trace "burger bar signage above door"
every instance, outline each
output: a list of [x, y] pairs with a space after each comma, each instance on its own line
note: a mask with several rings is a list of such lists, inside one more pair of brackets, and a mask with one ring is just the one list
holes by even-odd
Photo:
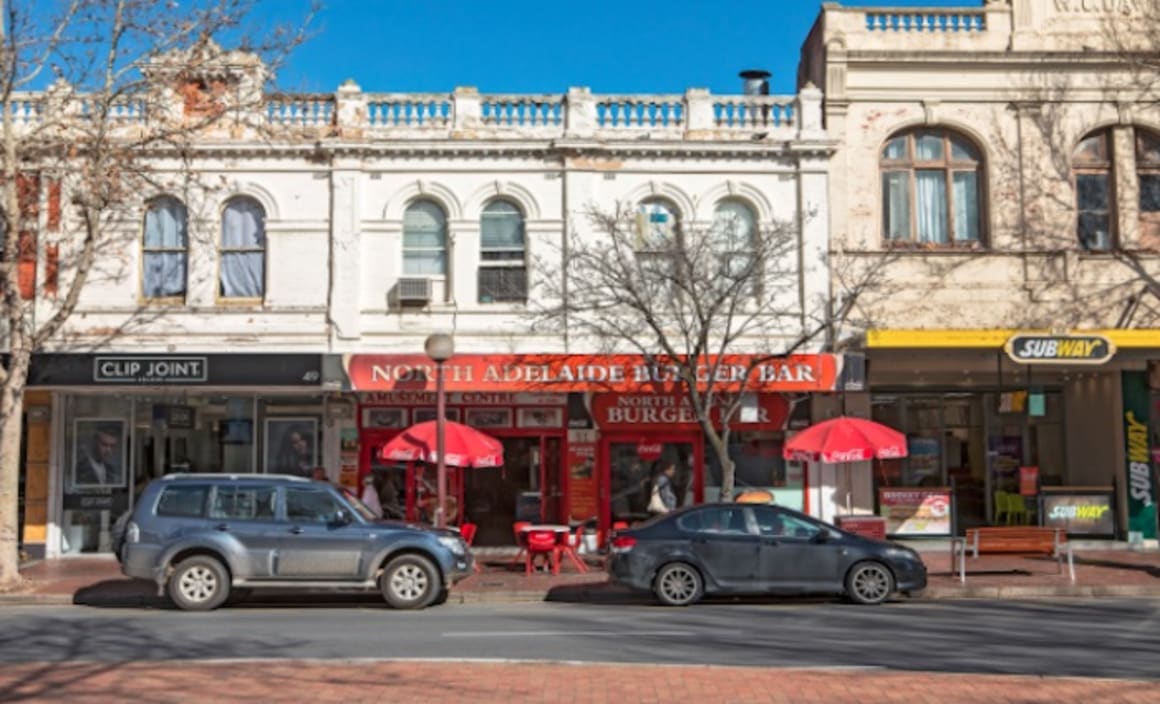
[[1006, 352], [1013, 361], [1022, 364], [1075, 364], [1098, 365], [1108, 362], [1115, 355], [1115, 345], [1108, 339], [1099, 335], [1056, 335], [1018, 334], [1009, 339], [1005, 347]]
[[[680, 365], [648, 360], [642, 356], [620, 355], [457, 355], [442, 366], [447, 391], [502, 391], [569, 392], [573, 391], [644, 392], [672, 391], [681, 387]], [[855, 383], [843, 374], [842, 355], [818, 354], [781, 357], [728, 356], [697, 366], [695, 375], [698, 386], [723, 390], [805, 392], [838, 390], [840, 383]], [[357, 391], [408, 391], [433, 390], [435, 386], [435, 365], [423, 355], [354, 355], [344, 357], [342, 387]]]

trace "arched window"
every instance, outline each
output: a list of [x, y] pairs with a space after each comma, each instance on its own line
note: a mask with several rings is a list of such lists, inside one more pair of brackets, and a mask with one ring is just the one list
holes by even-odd
[[503, 302], [525, 302], [527, 298], [526, 248], [524, 218], [519, 208], [508, 201], [494, 199], [483, 209], [481, 220], [481, 260], [478, 285], [478, 297], [480, 303]]
[[1076, 197], [1077, 235], [1080, 246], [1087, 250], [1108, 250], [1112, 245], [1114, 234], [1113, 160], [1110, 130], [1102, 130], [1086, 137], [1080, 141], [1073, 152], [1072, 163]]
[[411, 204], [404, 213], [403, 252], [403, 272], [407, 275], [430, 276], [434, 275], [441, 276], [447, 273], [447, 222], [444, 210], [437, 204], [428, 200], [418, 200]]
[[752, 209], [746, 204], [737, 200], [727, 199], [718, 203], [714, 213], [713, 233], [715, 249], [720, 253], [723, 270], [730, 276], [752, 275], [751, 266], [757, 247], [757, 220]]
[[883, 212], [883, 233], [886, 241], [938, 245], [967, 245], [981, 242], [981, 159], [978, 149], [962, 136], [946, 130], [921, 129], [898, 135], [888, 141], [882, 153], [880, 163]]
[[1140, 241], [1142, 246], [1152, 249], [1160, 247], [1160, 138], [1156, 134], [1137, 129], [1136, 136], [1136, 164], [1139, 192]]
[[161, 196], [148, 201], [144, 223], [142, 273], [142, 293], [145, 298], [176, 298], [185, 296], [187, 289], [188, 243], [188, 215], [186, 206], [176, 198], [169, 196]]
[[219, 275], [219, 295], [223, 298], [263, 298], [265, 293], [265, 268], [266, 250], [265, 211], [257, 201], [248, 197], [237, 197], [228, 201], [223, 209]]

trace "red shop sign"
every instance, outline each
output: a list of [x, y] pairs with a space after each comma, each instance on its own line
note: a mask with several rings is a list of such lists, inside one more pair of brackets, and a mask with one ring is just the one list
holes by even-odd
[[663, 445], [660, 443], [654, 443], [642, 442], [637, 445], [636, 451], [639, 458], [646, 463], [650, 463], [660, 459], [663, 453]]
[[[499, 392], [566, 392], [573, 391], [666, 393], [681, 388], [679, 372], [675, 365], [659, 361], [651, 362], [637, 355], [473, 355], [455, 355], [443, 365], [446, 391]], [[830, 354], [805, 354], [765, 359], [749, 355], [727, 355], [716, 360], [709, 360], [696, 371], [699, 386], [726, 391], [807, 392], [835, 390], [842, 370], [843, 356]], [[429, 391], [435, 389], [435, 365], [424, 355], [352, 354], [343, 356], [344, 385], [355, 391]]]
[[[681, 392], [655, 394], [629, 394], [609, 393], [593, 394], [591, 408], [596, 424], [602, 428], [611, 429], [628, 426], [635, 428], [653, 426], [660, 428], [695, 428], [699, 426], [697, 416], [686, 394]], [[790, 404], [782, 394], [757, 394], [757, 406], [753, 422], [742, 422], [740, 412], [736, 413], [730, 427], [743, 428], [783, 429], [790, 414]], [[719, 409], [714, 409], [714, 424], [719, 425]]]

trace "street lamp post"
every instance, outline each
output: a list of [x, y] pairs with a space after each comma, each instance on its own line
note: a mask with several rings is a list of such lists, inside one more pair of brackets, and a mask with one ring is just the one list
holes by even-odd
[[451, 336], [444, 334], [433, 334], [426, 339], [425, 346], [426, 355], [436, 364], [436, 378], [437, 410], [436, 427], [437, 480], [437, 506], [435, 514], [435, 526], [443, 529], [446, 525], [445, 509], [446, 505], [447, 482], [445, 454], [445, 394], [443, 365], [454, 355], [454, 345]]

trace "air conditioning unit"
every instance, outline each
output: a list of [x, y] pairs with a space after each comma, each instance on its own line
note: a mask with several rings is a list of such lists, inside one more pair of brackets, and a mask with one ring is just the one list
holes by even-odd
[[397, 307], [418, 307], [425, 306], [430, 303], [432, 297], [431, 280], [426, 278], [399, 278], [393, 293], [393, 301]]

